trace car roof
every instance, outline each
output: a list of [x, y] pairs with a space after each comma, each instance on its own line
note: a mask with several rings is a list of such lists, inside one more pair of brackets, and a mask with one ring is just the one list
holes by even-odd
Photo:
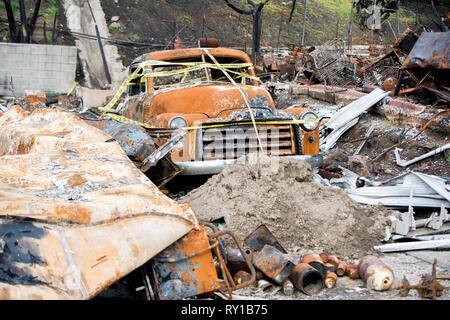
[[[171, 61], [187, 59], [199, 57], [204, 53], [204, 48], [187, 48], [185, 49], [180, 49], [160, 51], [153, 52], [149, 53], [145, 56], [145, 60], [150, 60]], [[233, 58], [241, 60], [241, 61], [251, 63], [250, 57], [244, 52], [239, 50], [227, 48], [206, 48], [214, 57], [219, 58]], [[135, 63], [135, 61], [132, 62]]]

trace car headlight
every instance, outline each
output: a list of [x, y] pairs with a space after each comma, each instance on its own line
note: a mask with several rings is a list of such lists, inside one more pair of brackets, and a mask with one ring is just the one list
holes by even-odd
[[300, 120], [304, 120], [307, 122], [301, 125], [302, 128], [307, 131], [311, 131], [315, 130], [318, 126], [319, 124], [318, 117], [315, 113], [311, 112], [307, 112], [302, 115]]
[[173, 117], [169, 122], [169, 127], [172, 129], [177, 129], [185, 127], [187, 127], [187, 120], [182, 117]]

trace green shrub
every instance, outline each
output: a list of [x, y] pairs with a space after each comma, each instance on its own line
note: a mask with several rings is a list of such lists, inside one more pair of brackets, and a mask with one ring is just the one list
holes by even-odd
[[[13, 1], [11, 2], [11, 6], [14, 12], [15, 11], [19, 11], [20, 7], [19, 3], [17, 2], [19, 1]], [[5, 9], [5, 5], [3, 1], [0, 2], [0, 7], [1, 9]]]
[[122, 32], [122, 29], [120, 24], [116, 22], [113, 22], [109, 24], [108, 27], [109, 32], [113, 33], [116, 32]]
[[188, 15], [183, 15], [178, 18], [178, 20], [179, 22], [185, 25], [193, 25], [193, 21], [194, 22], [192, 17]]
[[139, 34], [135, 33], [134, 33], [130, 36], [130, 40], [134, 42], [142, 42], [143, 39], [142, 38]]
[[49, 7], [47, 8], [43, 11], [41, 11], [40, 16], [46, 18], [50, 16], [54, 16], [58, 15], [59, 11], [57, 4], [57, 0], [49, 0]]

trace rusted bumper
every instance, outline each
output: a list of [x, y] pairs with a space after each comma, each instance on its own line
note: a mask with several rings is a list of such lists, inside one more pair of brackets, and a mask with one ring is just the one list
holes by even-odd
[[[179, 168], [183, 170], [180, 175], [186, 175], [184, 176], [195, 175], [206, 175], [217, 174], [221, 172], [226, 166], [231, 164], [237, 160], [210, 160], [208, 161], [177, 162], [176, 164]], [[320, 155], [302, 155], [288, 156], [282, 157], [306, 162], [310, 164], [313, 168], [321, 166], [323, 162], [323, 156], [319, 154]]]

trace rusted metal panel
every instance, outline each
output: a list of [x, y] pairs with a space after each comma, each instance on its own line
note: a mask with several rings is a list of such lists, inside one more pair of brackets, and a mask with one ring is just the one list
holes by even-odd
[[[159, 127], [168, 127], [168, 122], [173, 116], [180, 115], [193, 115], [188, 120], [188, 125], [193, 125], [197, 122], [204, 122], [209, 119], [218, 118], [227, 119], [232, 112], [241, 110], [244, 104], [244, 100], [239, 90], [234, 86], [230, 84], [206, 84], [199, 86], [185, 87], [163, 91], [156, 93], [151, 102], [144, 107], [144, 118], [145, 122], [152, 123]], [[240, 88], [246, 92], [249, 100], [252, 100], [258, 96], [262, 97], [267, 100], [269, 107], [275, 111], [275, 104], [269, 93], [263, 88], [252, 86], [241, 85]], [[172, 115], [160, 119], [160, 115], [168, 113]]]
[[[153, 279], [157, 299], [170, 300], [186, 298], [217, 291], [228, 294], [228, 299], [232, 298], [231, 292], [254, 284], [256, 277], [256, 273], [249, 257], [243, 249], [235, 235], [228, 231], [217, 231], [216, 227], [209, 223], [205, 223], [178, 241], [154, 258], [151, 263]], [[242, 270], [236, 272], [234, 278], [228, 268], [222, 255], [223, 243], [221, 246], [218, 239], [228, 234], [233, 240], [245, 262]], [[206, 233], [205, 226], [211, 229], [213, 233]]]
[[152, 267], [157, 285], [156, 291], [159, 298], [163, 300], [169, 300], [185, 298], [219, 290], [222, 285], [220, 281], [215, 267], [210, 243], [204, 225], [198, 230], [193, 231], [179, 241], [176, 242], [153, 259], [152, 263]]
[[253, 264], [260, 270], [268, 277], [280, 285], [288, 278], [291, 272], [295, 266], [284, 254], [275, 248], [269, 245], [265, 245], [261, 251], [254, 255], [253, 260]]
[[[196, 58], [200, 57], [205, 54], [204, 50], [201, 48], [188, 48], [184, 49], [172, 50], [159, 51], [150, 53], [146, 56], [146, 60], [151, 60], [172, 61], [179, 60]], [[227, 48], [210, 48], [209, 51], [214, 57], [219, 58], [229, 58], [238, 59], [246, 63], [250, 63], [252, 62], [249, 56], [244, 52], [239, 50]], [[252, 75], [256, 75], [253, 69], [248, 70]]]
[[45, 106], [45, 105], [47, 101], [46, 95], [44, 92], [38, 91], [34, 91], [36, 92], [27, 92], [25, 97], [24, 100], [25, 103], [27, 108], [31, 111], [35, 109], [37, 105]]
[[154, 141], [142, 127], [135, 125], [121, 123], [114, 120], [104, 120], [105, 122], [102, 130], [116, 140], [128, 156], [134, 161], [142, 162], [151, 155], [156, 149]]
[[418, 68], [448, 69], [450, 64], [450, 31], [446, 32], [423, 32], [415, 44], [409, 55], [403, 64], [403, 68], [407, 69]]
[[252, 251], [258, 251], [262, 250], [265, 245], [269, 245], [275, 248], [283, 253], [287, 253], [287, 252], [267, 227], [267, 226], [263, 224], [258, 227], [250, 234], [247, 237], [244, 241], [245, 245], [249, 247]]
[[197, 226], [196, 218], [190, 207], [179, 205], [161, 193], [133, 164], [119, 145], [103, 132], [87, 124], [74, 114], [53, 110], [36, 110], [30, 115], [17, 106], [0, 117], [0, 236], [7, 244], [0, 254], [0, 299], [86, 299], [90, 298], [146, 262]]

